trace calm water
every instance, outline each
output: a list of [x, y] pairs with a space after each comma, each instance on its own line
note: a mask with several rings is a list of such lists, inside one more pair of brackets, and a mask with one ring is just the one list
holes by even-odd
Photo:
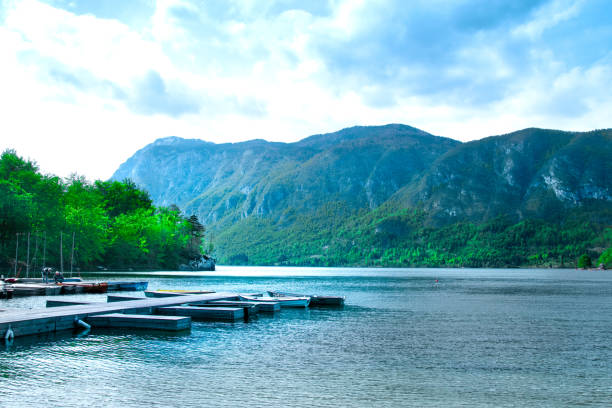
[[[17, 338], [13, 345], [0, 348], [0, 406], [135, 407], [267, 406], [392, 407], [515, 407], [612, 406], [612, 271], [508, 270], [253, 268], [220, 267], [217, 272], [168, 277], [167, 272], [148, 275], [149, 288], [202, 288], [250, 292], [268, 289], [347, 296], [346, 306], [341, 309], [285, 310], [273, 317], [260, 317], [253, 322], [230, 324], [194, 323], [190, 333], [170, 334], [142, 331], [95, 331], [80, 338], [67, 333], [35, 339]], [[43, 307], [44, 297], [0, 300], [0, 307]], [[105, 300], [105, 295], [86, 295], [93, 300]]]

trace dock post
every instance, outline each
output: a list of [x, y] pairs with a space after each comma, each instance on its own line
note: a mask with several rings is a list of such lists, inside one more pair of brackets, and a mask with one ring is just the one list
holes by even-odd
[[75, 317], [75, 325], [84, 329], [88, 331], [91, 329], [91, 325], [90, 325], [77, 317]]
[[11, 326], [9, 325], [4, 337], [6, 342], [9, 342], [14, 339], [14, 333], [12, 330]]

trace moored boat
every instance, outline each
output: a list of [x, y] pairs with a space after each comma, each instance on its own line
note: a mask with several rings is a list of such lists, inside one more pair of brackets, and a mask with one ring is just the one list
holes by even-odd
[[312, 295], [305, 295], [295, 294], [280, 292], [268, 291], [268, 295], [272, 297], [285, 296], [310, 297], [310, 302], [309, 306], [313, 307], [320, 306], [344, 306], [345, 297], [339, 296]]
[[240, 294], [240, 299], [242, 300], [260, 302], [264, 302], [279, 303], [281, 307], [293, 307], [297, 308], [306, 307], [310, 304], [310, 297], [306, 296], [265, 296], [262, 294]]
[[[73, 286], [78, 288], [82, 288], [83, 292], [88, 293], [106, 293], [108, 290], [108, 282], [62, 282], [57, 285], [64, 287], [68, 287]], [[69, 289], [64, 291], [67, 293], [71, 293]]]
[[186, 295], [202, 294], [206, 294], [215, 293], [214, 291], [208, 290], [183, 290], [163, 289], [159, 289], [155, 291], [145, 291], [145, 296], [154, 298], [175, 296]]
[[118, 291], [142, 291], [146, 290], [148, 286], [148, 282], [146, 281], [123, 281], [119, 282], [115, 282]]

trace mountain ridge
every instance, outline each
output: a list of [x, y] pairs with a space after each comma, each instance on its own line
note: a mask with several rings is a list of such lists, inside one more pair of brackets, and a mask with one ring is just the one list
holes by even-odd
[[234, 252], [229, 242], [235, 247], [240, 245], [229, 233], [239, 236], [241, 229], [257, 235], [255, 225], [278, 230], [273, 239], [282, 239], [303, 222], [319, 225], [321, 237], [332, 232], [327, 226], [348, 224], [353, 219], [378, 211], [383, 219], [393, 212], [419, 211], [422, 226], [441, 228], [463, 222], [483, 224], [502, 216], [513, 222], [530, 219], [560, 222], [570, 212], [584, 206], [609, 208], [612, 204], [612, 168], [608, 157], [612, 157], [612, 131], [608, 129], [585, 132], [569, 132], [550, 129], [531, 128], [463, 143], [452, 139], [433, 135], [408, 125], [391, 124], [380, 126], [356, 126], [331, 133], [314, 135], [292, 143], [273, 142], [257, 139], [235, 143], [217, 144], [196, 139], [161, 138], [137, 152], [117, 170], [112, 179], [129, 178], [149, 191], [157, 205], [176, 204], [188, 214], [196, 214], [217, 237], [219, 250]]

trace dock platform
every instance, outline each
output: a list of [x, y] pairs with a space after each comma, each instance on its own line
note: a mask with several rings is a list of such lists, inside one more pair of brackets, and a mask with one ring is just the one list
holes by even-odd
[[234, 322], [244, 320], [244, 312], [243, 308], [231, 307], [210, 307], [188, 306], [169, 306], [167, 307], [160, 307], [155, 310], [155, 312], [163, 315], [176, 316], [190, 316], [193, 320], [210, 321], [223, 321]]
[[92, 327], [109, 328], [133, 328], [153, 330], [179, 331], [191, 328], [191, 318], [182, 316], [168, 316], [146, 315], [136, 315], [116, 313], [97, 315], [87, 317], [86, 320]]
[[211, 301], [204, 304], [207, 306], [211, 305], [218, 306], [224, 306], [229, 307], [236, 306], [234, 307], [257, 306], [259, 312], [268, 312], [273, 313], [281, 311], [280, 303], [276, 302], [267, 302], [245, 301], [221, 300], [219, 301]]
[[164, 298], [143, 298], [139, 300], [133, 300], [105, 303], [92, 303], [77, 305], [18, 311], [8, 311], [0, 314], [0, 336], [5, 337], [9, 332], [15, 337], [64, 330], [74, 329], [78, 320], [84, 320], [92, 316], [116, 313], [131, 314], [152, 314], [154, 310], [161, 307], [174, 306], [189, 303], [204, 303], [208, 301], [235, 299], [238, 294], [224, 292], [207, 294], [176, 296]]
[[[0, 310], [0, 335], [8, 344], [16, 337], [41, 334], [65, 330], [88, 330], [93, 327], [179, 331], [191, 328], [191, 320], [237, 322], [243, 320], [247, 322], [256, 317], [259, 312], [278, 312], [281, 308], [281, 302], [271, 301], [243, 300], [240, 293], [203, 291], [188, 292], [184, 291], [154, 291], [153, 297], [139, 297], [120, 295], [108, 295], [106, 301], [89, 301], [93, 298], [61, 300], [47, 299], [46, 308], [24, 310], [10, 309]], [[344, 297], [320, 297], [321, 306], [335, 307], [344, 303]], [[28, 285], [38, 285], [34, 283]]]

